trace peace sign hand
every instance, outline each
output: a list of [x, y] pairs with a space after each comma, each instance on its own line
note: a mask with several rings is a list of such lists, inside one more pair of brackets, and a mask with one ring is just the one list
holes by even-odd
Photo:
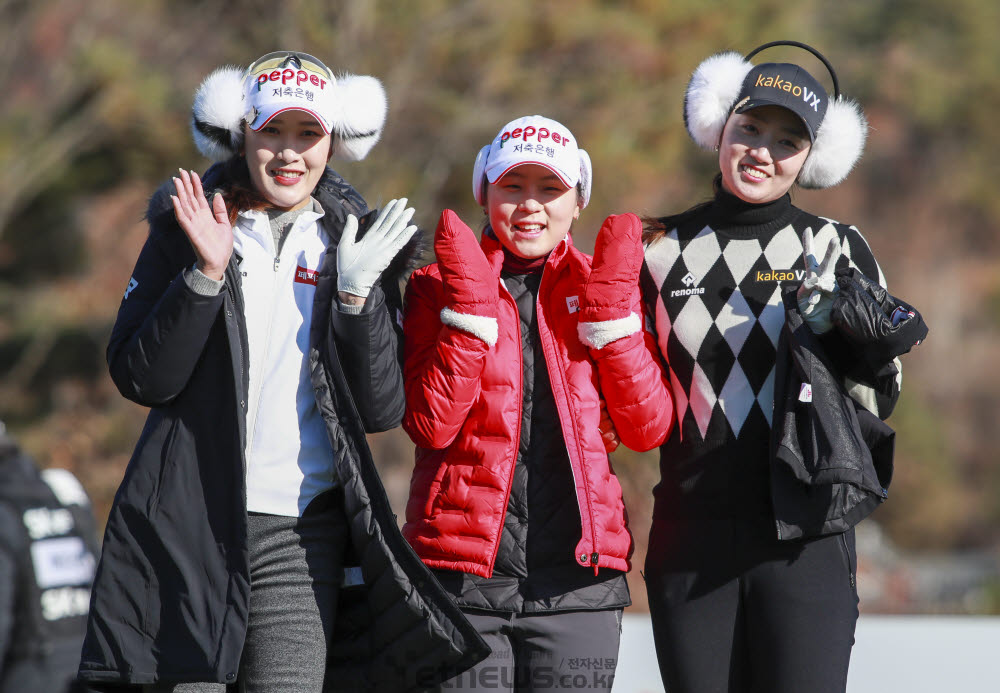
[[196, 172], [179, 169], [180, 177], [172, 178], [177, 194], [171, 196], [176, 219], [190, 242], [197, 258], [196, 266], [205, 276], [221, 281], [233, 251], [233, 233], [225, 203], [220, 193], [214, 195], [210, 206], [206, 200], [199, 176]]
[[804, 262], [806, 267], [806, 275], [797, 292], [797, 303], [804, 320], [815, 334], [823, 334], [831, 330], [833, 326], [830, 317], [831, 307], [839, 289], [834, 273], [841, 251], [839, 238], [834, 237], [830, 241], [822, 261], [817, 261], [814, 245], [813, 229], [807, 227], [802, 236]]

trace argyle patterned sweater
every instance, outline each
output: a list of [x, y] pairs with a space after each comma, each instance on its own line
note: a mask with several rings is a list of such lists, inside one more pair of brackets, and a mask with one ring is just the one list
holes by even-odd
[[[802, 232], [811, 227], [820, 261], [832, 237], [838, 237], [842, 252], [837, 268], [853, 266], [885, 287], [885, 279], [867, 243], [855, 227], [812, 215], [792, 206], [789, 195], [765, 205], [751, 205], [721, 191], [713, 201], [666, 220], [666, 234], [647, 243], [641, 281], [645, 307], [670, 376], [678, 424], [660, 449], [661, 482], [654, 489], [654, 523], [671, 518], [710, 516], [717, 517], [771, 516], [768, 456], [778, 338], [785, 321], [781, 290], [804, 279]], [[848, 380], [854, 397], [874, 411], [883, 394]], [[851, 359], [850, 346], [833, 331], [826, 340], [841, 358]], [[889, 378], [898, 395], [898, 369]]]

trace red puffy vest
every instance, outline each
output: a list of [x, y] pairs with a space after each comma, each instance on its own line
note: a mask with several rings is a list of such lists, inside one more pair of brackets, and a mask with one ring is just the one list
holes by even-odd
[[[417, 270], [409, 279], [404, 320], [407, 410], [402, 426], [418, 446], [403, 534], [427, 565], [488, 577], [492, 575], [517, 455], [521, 417], [522, 348], [517, 307], [499, 278], [504, 253], [498, 241], [484, 234], [481, 246], [493, 269], [498, 293], [498, 341], [491, 347], [474, 335], [441, 323], [443, 303], [442, 281], [436, 263]], [[628, 571], [632, 545], [620, 484], [611, 467], [598, 426], [602, 394], [622, 442], [636, 451], [657, 447], [671, 431], [674, 407], [654, 339], [645, 329], [593, 351], [579, 340], [576, 325], [592, 258], [574, 248], [569, 235], [551, 252], [544, 269], [537, 299], [537, 323], [575, 483], [583, 533], [576, 545], [565, 547], [582, 567], [606, 567]], [[637, 291], [633, 311], [642, 316], [641, 302]]]

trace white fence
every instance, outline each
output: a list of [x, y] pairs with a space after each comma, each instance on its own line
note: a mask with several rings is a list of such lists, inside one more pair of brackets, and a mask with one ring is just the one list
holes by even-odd
[[[997, 693], [1000, 689], [1000, 618], [963, 616], [891, 616], [863, 615], [858, 623], [848, 682], [848, 693]], [[625, 614], [619, 658], [613, 693], [664, 693], [656, 662], [649, 617], [644, 614]]]

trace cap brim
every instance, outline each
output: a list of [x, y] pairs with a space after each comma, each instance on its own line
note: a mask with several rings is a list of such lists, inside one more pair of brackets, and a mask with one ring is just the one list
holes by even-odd
[[489, 183], [493, 184], [509, 172], [514, 169], [524, 165], [537, 165], [552, 171], [561, 181], [565, 185], [569, 188], [575, 187], [580, 179], [573, 180], [560, 170], [545, 162], [534, 160], [519, 161], [503, 169], [497, 168], [495, 173], [488, 166], [485, 173]]
[[255, 123], [259, 121], [259, 125], [250, 124], [249, 128], [257, 132], [264, 127], [277, 116], [283, 113], [291, 111], [301, 111], [309, 114], [315, 118], [324, 132], [324, 134], [330, 134], [332, 130], [330, 123], [316, 110], [297, 105], [295, 106], [279, 106], [267, 107], [261, 110], [255, 119]]
[[780, 101], [760, 98], [750, 98], [732, 110], [733, 112], [741, 114], [752, 109], [764, 106], [777, 106], [786, 109], [798, 117], [804, 126], [811, 142], [815, 140], [815, 134], [807, 121], [797, 112], [786, 103]]

